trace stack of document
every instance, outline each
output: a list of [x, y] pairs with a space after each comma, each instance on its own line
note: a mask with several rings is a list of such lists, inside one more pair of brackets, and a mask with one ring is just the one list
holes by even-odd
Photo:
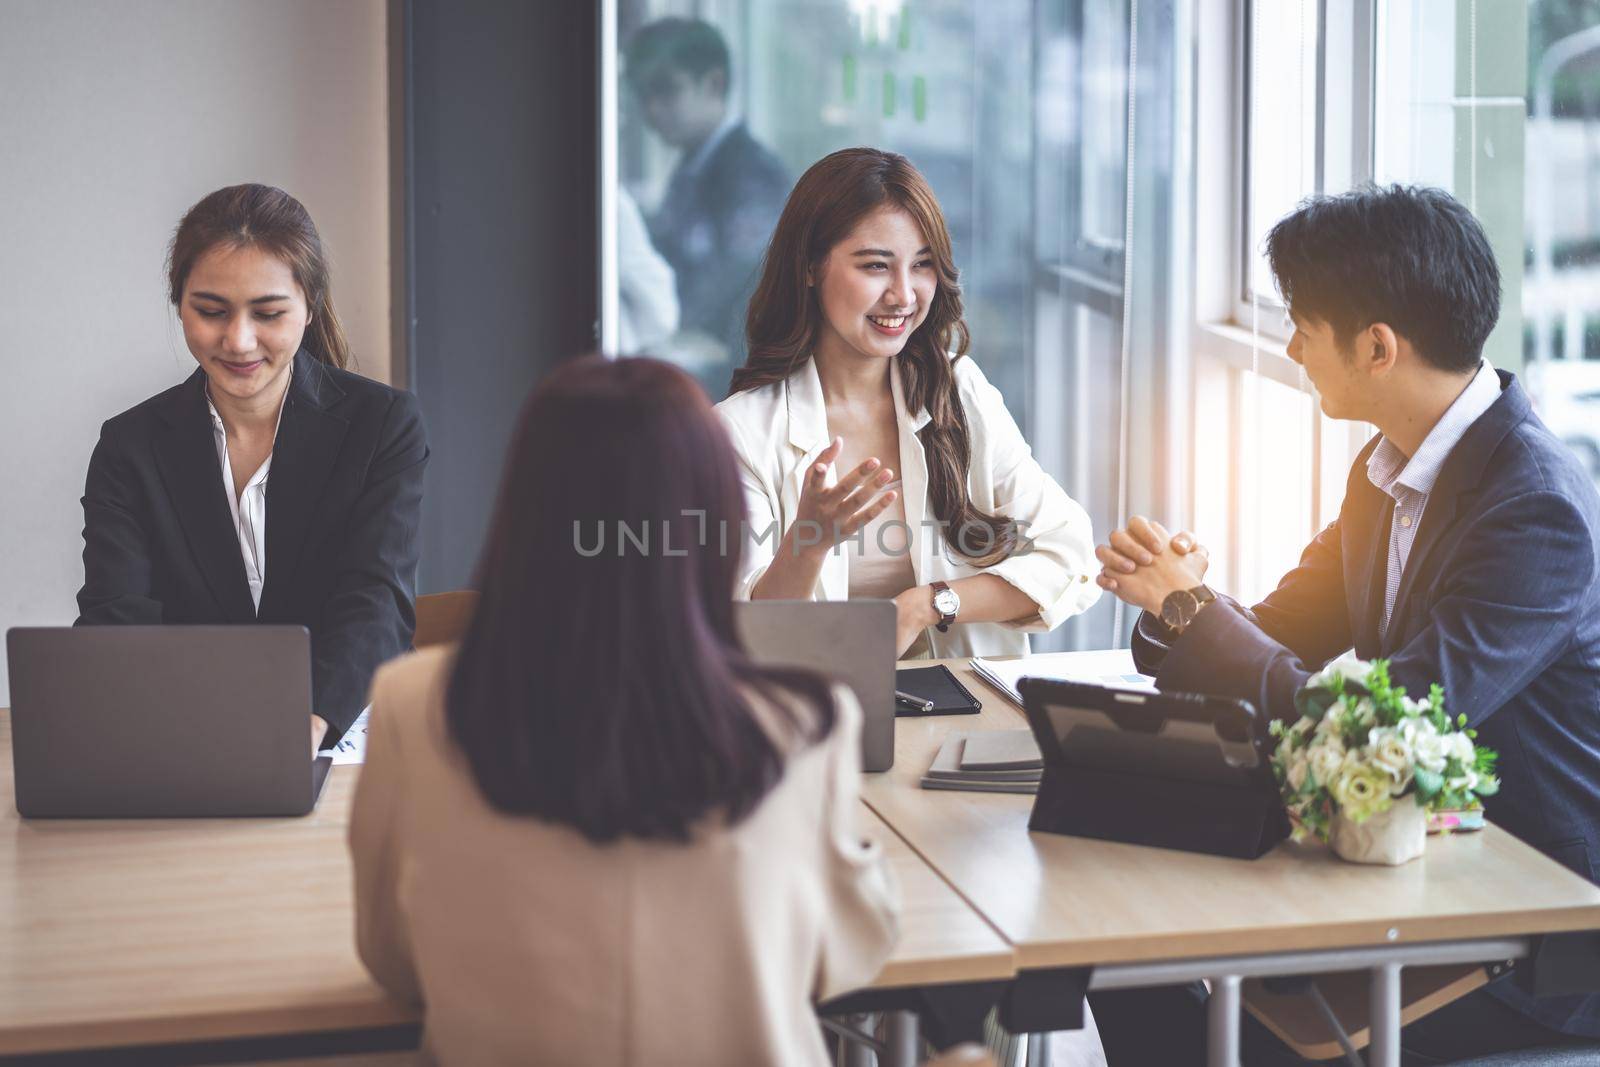
[[1141, 688], [1154, 690], [1154, 678], [1136, 671], [1131, 651], [1123, 649], [1044, 654], [1003, 661], [972, 658], [971, 667], [982, 679], [1020, 707], [1023, 703], [1016, 684], [1023, 677], [1034, 677], [1081, 682], [1125, 688]]
[[1037, 792], [1043, 766], [1041, 755], [1030, 730], [1021, 729], [952, 733], [947, 737], [921, 782], [922, 788], [1032, 794]]
[[367, 741], [370, 709], [368, 705], [332, 749], [325, 750], [322, 754], [331, 756], [333, 765], [363, 765]]

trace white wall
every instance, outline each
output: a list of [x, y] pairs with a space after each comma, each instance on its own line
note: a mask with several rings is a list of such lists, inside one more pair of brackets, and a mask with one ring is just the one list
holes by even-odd
[[[86, 466], [102, 421], [187, 376], [194, 366], [164, 292], [162, 269], [166, 244], [182, 212], [215, 187], [256, 180], [285, 188], [308, 206], [332, 258], [335, 301], [363, 373], [387, 381], [390, 366], [387, 72], [385, 0], [0, 0], [0, 626], [71, 623], [81, 577], [81, 497]], [[9, 704], [6, 666], [0, 657], [0, 707]]]

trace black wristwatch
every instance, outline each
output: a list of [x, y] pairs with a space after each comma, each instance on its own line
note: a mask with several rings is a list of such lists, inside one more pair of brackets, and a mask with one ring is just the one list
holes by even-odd
[[1177, 591], [1169, 594], [1163, 601], [1160, 614], [1161, 621], [1174, 633], [1181, 634], [1194, 619], [1202, 607], [1216, 599], [1215, 593], [1202, 583], [1191, 589]]

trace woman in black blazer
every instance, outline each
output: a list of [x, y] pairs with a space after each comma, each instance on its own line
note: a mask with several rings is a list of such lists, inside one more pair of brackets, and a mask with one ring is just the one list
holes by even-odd
[[91, 459], [83, 501], [85, 582], [78, 595], [79, 625], [120, 624], [278, 623], [307, 625], [312, 635], [313, 742], [330, 746], [358, 718], [376, 665], [409, 648], [413, 632], [420, 499], [428, 448], [416, 398], [344, 370], [350, 355], [330, 297], [328, 269], [317, 231], [301, 203], [279, 189], [253, 184], [224, 188], [202, 199], [180, 222], [169, 253], [168, 290], [199, 368], [186, 380], [106, 422]]

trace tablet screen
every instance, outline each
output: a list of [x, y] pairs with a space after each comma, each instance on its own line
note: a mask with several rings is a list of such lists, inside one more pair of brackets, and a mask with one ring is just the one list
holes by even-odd
[[1048, 725], [1054, 761], [1061, 765], [1187, 781], [1239, 785], [1259, 780], [1265, 763], [1252, 741], [1253, 712], [1248, 706], [1234, 701], [1076, 685], [1050, 686], [1050, 697], [1037, 701]]

